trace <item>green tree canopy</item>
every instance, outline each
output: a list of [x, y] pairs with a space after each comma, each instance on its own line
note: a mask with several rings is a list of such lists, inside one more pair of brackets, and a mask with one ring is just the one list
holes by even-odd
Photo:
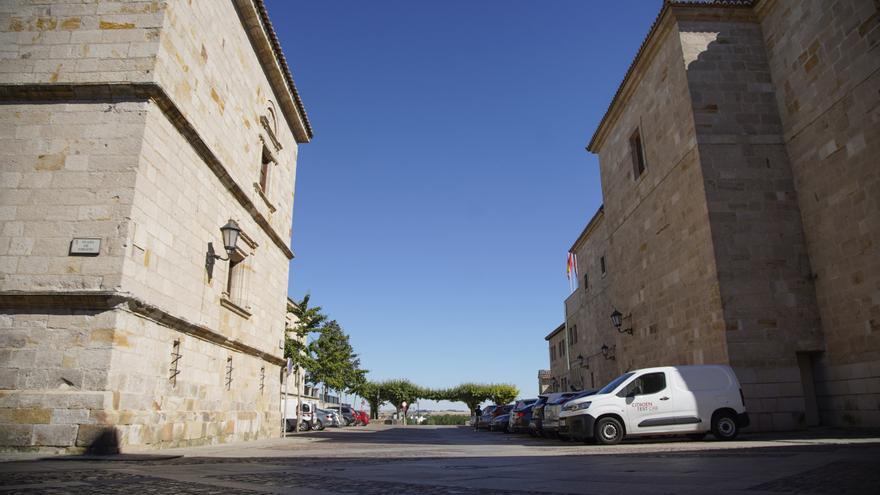
[[496, 404], [507, 404], [515, 399], [519, 393], [519, 390], [516, 386], [508, 384], [493, 384], [489, 386], [490, 398]]

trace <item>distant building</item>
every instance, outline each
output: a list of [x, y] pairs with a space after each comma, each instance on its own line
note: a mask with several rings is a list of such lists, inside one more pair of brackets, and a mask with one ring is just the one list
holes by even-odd
[[[5, 2], [0, 59], [0, 158], [0, 433], [0, 447], [39, 450], [139, 450], [254, 439], [281, 435], [279, 395], [283, 350], [294, 184], [298, 145], [309, 141], [313, 134], [262, 0], [116, 2], [15, 1]], [[227, 253], [220, 229], [227, 225], [241, 229], [236, 247]]]
[[550, 370], [539, 370], [538, 375], [538, 393], [541, 394], [547, 393], [551, 391], [552, 381], [552, 374]]
[[[595, 387], [628, 369], [667, 364], [729, 363], [737, 371], [755, 430], [780, 430], [813, 425], [880, 426], [880, 177], [876, 158], [880, 152], [880, 6], [874, 1], [746, 0], [740, 1], [666, 2], [587, 148], [599, 156], [604, 204], [572, 247], [581, 271], [578, 289], [566, 300], [566, 325], [549, 336], [553, 377], [565, 367], [554, 363], [555, 340], [566, 340], [567, 379], [576, 386]], [[610, 316], [615, 309], [623, 318], [619, 331], [612, 326]]]

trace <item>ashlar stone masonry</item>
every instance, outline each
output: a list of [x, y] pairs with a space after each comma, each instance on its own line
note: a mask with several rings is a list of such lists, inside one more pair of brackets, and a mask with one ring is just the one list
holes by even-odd
[[[281, 434], [280, 387], [292, 216], [298, 144], [310, 141], [312, 130], [261, 0], [184, 1], [29, 2], [21, 0], [0, 4], [0, 309], [0, 448], [71, 451], [93, 450], [128, 451], [261, 438]], [[226, 257], [219, 228], [232, 219], [242, 230], [236, 253], [207, 265], [208, 245]], [[100, 239], [100, 251], [83, 257], [70, 252], [75, 238]]]
[[[737, 371], [755, 430], [783, 430], [819, 424], [880, 427], [880, 168], [876, 167], [880, 136], [880, 4], [871, 0], [743, 0], [739, 1], [666, 2], [587, 148], [599, 156], [604, 204], [572, 247], [582, 272], [579, 287], [566, 301], [566, 331], [557, 333], [565, 341], [567, 361], [550, 367], [570, 382], [589, 389], [628, 369], [659, 365], [727, 363]], [[614, 308], [624, 314], [624, 324], [634, 335], [618, 333], [608, 319]], [[603, 344], [616, 351], [613, 361], [597, 353]]]

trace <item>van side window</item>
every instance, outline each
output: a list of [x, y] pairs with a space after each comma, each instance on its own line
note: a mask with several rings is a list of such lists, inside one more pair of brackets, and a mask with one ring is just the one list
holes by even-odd
[[661, 372], [655, 373], [648, 373], [637, 378], [621, 391], [618, 395], [622, 397], [644, 395], [648, 395], [660, 392], [666, 388], [666, 382], [665, 373]]

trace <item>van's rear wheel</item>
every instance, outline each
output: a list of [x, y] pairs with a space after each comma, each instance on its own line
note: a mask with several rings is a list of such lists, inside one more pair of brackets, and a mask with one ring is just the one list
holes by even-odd
[[618, 420], [612, 417], [605, 417], [598, 420], [595, 425], [594, 438], [599, 444], [610, 445], [617, 444], [622, 441], [624, 434], [623, 426]]
[[728, 412], [718, 412], [713, 416], [712, 423], [712, 433], [718, 440], [727, 441], [735, 439], [739, 433], [739, 429], [734, 415]]

